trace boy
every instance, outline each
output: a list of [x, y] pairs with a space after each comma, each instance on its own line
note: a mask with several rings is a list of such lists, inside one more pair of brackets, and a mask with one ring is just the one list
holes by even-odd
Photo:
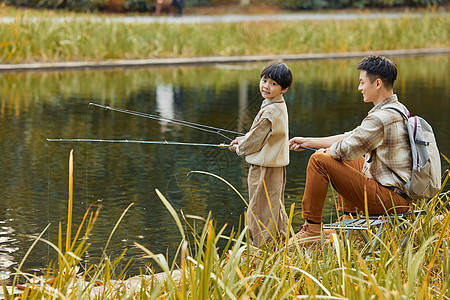
[[260, 110], [254, 120], [249, 132], [231, 142], [229, 149], [235, 152], [240, 156], [244, 155], [246, 160], [250, 164], [248, 176], [249, 200], [249, 206], [247, 212], [247, 221], [250, 245], [261, 247], [266, 241], [283, 239], [286, 235], [287, 227], [287, 220], [284, 205], [284, 192], [286, 181], [286, 166], [289, 162], [288, 129], [288, 116], [286, 104], [282, 95], [289, 89], [292, 82], [292, 71], [282, 62], [272, 62], [263, 69], [260, 75], [260, 92], [264, 99]]

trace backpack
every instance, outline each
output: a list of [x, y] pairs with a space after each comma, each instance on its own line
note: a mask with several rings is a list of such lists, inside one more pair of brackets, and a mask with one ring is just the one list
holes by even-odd
[[439, 193], [441, 186], [441, 163], [436, 141], [432, 128], [424, 119], [418, 116], [410, 116], [409, 111], [407, 115], [398, 108], [388, 106], [384, 108], [395, 110], [400, 113], [405, 120], [411, 148], [412, 168], [410, 181], [406, 182], [398, 176], [395, 172], [391, 170], [394, 174], [405, 186], [410, 198], [415, 199], [431, 198]]

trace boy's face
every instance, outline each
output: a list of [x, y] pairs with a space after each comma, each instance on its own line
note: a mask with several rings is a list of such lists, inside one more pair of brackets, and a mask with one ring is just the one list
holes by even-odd
[[286, 92], [289, 88], [282, 89], [282, 87], [275, 81], [274, 80], [267, 77], [263, 76], [260, 81], [260, 90], [262, 97], [266, 99], [270, 99], [275, 97], [281, 94]]

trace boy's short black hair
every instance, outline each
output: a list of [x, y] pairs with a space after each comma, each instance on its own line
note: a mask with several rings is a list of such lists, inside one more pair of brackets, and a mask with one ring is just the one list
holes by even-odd
[[359, 62], [357, 66], [357, 70], [365, 71], [372, 84], [379, 77], [382, 81], [386, 88], [393, 88], [395, 81], [397, 77], [397, 67], [395, 63], [389, 59], [382, 56], [373, 55], [366, 57]]
[[289, 88], [292, 83], [293, 78], [291, 70], [287, 66], [286, 64], [279, 62], [273, 62], [269, 64], [262, 70], [261, 74], [261, 78], [265, 77], [273, 80], [276, 82], [284, 89]]

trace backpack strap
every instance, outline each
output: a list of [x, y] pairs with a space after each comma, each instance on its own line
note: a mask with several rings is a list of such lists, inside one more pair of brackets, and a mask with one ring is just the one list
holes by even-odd
[[381, 109], [389, 109], [394, 110], [401, 114], [404, 119], [407, 120], [408, 120], [408, 119], [410, 115], [410, 113], [406, 114], [398, 108], [393, 106], [386, 106]]
[[397, 173], [390, 168], [386, 166], [397, 178], [403, 185], [406, 185], [407, 182], [400, 177]]
[[[416, 134], [417, 122], [418, 122], [417, 117], [412, 117], [414, 118], [415, 126], [414, 134], [413, 135], [414, 139], [414, 143], [419, 144], [426, 146], [429, 146], [430, 143], [426, 141], [420, 140], [416, 138]], [[399, 109], [395, 107], [391, 106], [386, 106], [385, 109], [389, 109], [394, 110], [400, 113], [406, 121], [411, 117], [409, 111], [407, 116], [406, 114]]]
[[[402, 179], [397, 173], [387, 166], [385, 167], [390, 170], [397, 178], [403, 185], [406, 185], [407, 182]], [[367, 159], [367, 163], [371, 163], [376, 152], [376, 149], [375, 149], [370, 152], [370, 156], [368, 160]]]

